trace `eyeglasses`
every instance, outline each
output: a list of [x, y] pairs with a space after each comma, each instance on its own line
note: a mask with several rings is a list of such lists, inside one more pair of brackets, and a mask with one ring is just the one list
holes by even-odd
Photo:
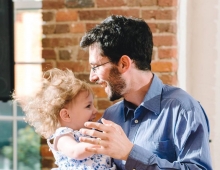
[[109, 61], [104, 63], [91, 68], [93, 71], [93, 73], [96, 73], [96, 69], [99, 67], [111, 62], [112, 61]]

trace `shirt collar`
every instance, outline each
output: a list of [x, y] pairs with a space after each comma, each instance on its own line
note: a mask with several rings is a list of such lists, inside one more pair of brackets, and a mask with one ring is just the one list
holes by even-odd
[[[163, 85], [162, 81], [154, 74], [153, 75], [153, 79], [149, 89], [144, 98], [143, 102], [141, 103], [141, 107], [142, 106], [151, 111], [157, 115], [159, 114], [161, 109], [160, 110], [161, 105], [160, 100], [161, 102], [161, 97]], [[133, 104], [129, 102], [124, 99], [124, 117], [126, 122], [128, 115], [128, 114], [130, 110], [135, 110], [137, 107], [133, 105]]]
[[149, 89], [144, 98], [143, 102], [141, 104], [142, 106], [155, 113], [156, 115], [160, 113], [161, 107], [161, 101], [160, 103], [161, 99], [162, 91], [164, 85], [160, 79], [154, 74], [153, 75], [153, 79]]

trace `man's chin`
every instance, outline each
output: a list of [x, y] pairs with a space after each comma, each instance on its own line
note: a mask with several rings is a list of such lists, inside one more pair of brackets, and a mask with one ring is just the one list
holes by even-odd
[[108, 87], [110, 86], [106, 86], [105, 91], [107, 95], [109, 100], [112, 101], [114, 101], [120, 99], [122, 96], [118, 94], [112, 92], [111, 88]]

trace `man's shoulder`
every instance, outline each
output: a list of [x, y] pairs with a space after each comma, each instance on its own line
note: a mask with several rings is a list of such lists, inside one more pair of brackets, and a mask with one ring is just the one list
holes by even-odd
[[191, 110], [193, 106], [194, 107], [199, 107], [199, 102], [192, 96], [187, 92], [182, 89], [178, 87], [166, 85], [164, 85], [162, 95], [162, 100], [167, 100], [172, 101], [178, 103], [186, 110]]
[[175, 97], [179, 98], [179, 94], [182, 98], [183, 96], [186, 97], [191, 97], [190, 94], [189, 94], [185, 91], [182, 89], [181, 88], [169, 85], [164, 85], [163, 88], [163, 93], [162, 91], [163, 95], [165, 95], [167, 97]]

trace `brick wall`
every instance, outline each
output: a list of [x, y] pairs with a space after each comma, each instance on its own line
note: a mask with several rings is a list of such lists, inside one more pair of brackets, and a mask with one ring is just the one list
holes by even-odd
[[[75, 74], [78, 77], [89, 82], [89, 77], [90, 67], [88, 61], [88, 53], [79, 48], [79, 43], [81, 38], [84, 33], [110, 15], [113, 14], [123, 15], [139, 17], [145, 19], [151, 28], [154, 36], [154, 47], [152, 67], [152, 71], [158, 75], [165, 84], [177, 85], [177, 71], [178, 67], [177, 54], [176, 16], [177, 14], [177, 0], [42, 0], [43, 7], [42, 16], [44, 22], [43, 29], [44, 38], [42, 40], [42, 57], [46, 60], [42, 65], [42, 69], [45, 70], [55, 67], [62, 69], [67, 68], [71, 69]], [[95, 103], [99, 113], [98, 118], [103, 114], [104, 109], [112, 104], [106, 97], [104, 90], [100, 87], [96, 85], [92, 85], [95, 95]], [[41, 151], [42, 159], [42, 169], [44, 170], [51, 169], [54, 165], [53, 157], [47, 146], [46, 142], [42, 139]]]

